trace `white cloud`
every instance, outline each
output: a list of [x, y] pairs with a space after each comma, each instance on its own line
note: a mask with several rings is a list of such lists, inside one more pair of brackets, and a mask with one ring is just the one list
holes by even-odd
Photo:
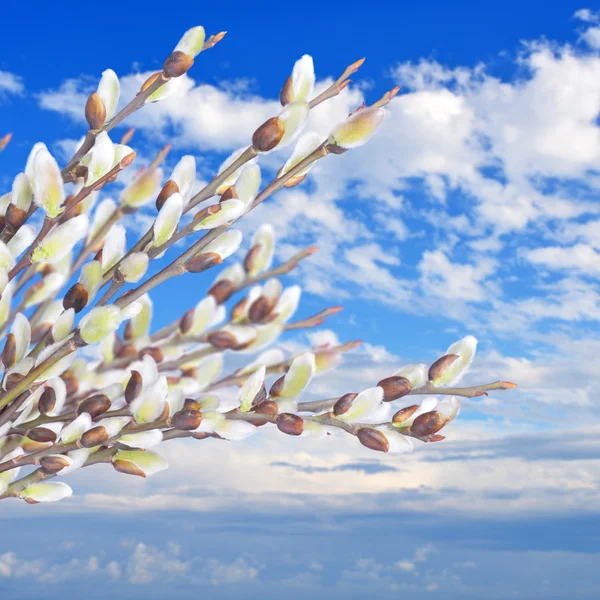
[[600, 253], [596, 251], [590, 246], [583, 244], [579, 244], [571, 247], [549, 247], [539, 248], [528, 252], [526, 256], [529, 261], [535, 264], [542, 265], [554, 270], [573, 270], [597, 276], [600, 272]]
[[0, 99], [9, 95], [22, 95], [25, 89], [22, 77], [9, 72], [0, 70]]
[[494, 273], [496, 266], [495, 261], [482, 257], [477, 265], [452, 263], [442, 251], [438, 251], [425, 252], [419, 266], [422, 276], [422, 285], [427, 293], [451, 300], [456, 299], [475, 302], [488, 299], [485, 288], [483, 284], [484, 280]]
[[222, 586], [256, 581], [261, 567], [250, 563], [248, 559], [240, 557], [229, 563], [210, 558], [206, 559], [196, 556], [187, 556], [183, 559], [181, 546], [173, 542], [168, 542], [163, 549], [140, 542], [124, 540], [122, 545], [128, 552], [127, 558], [120, 562], [114, 561], [105, 562], [95, 555], [88, 558], [73, 558], [65, 563], [53, 562], [49, 559], [32, 559], [28, 557], [22, 558], [14, 552], [7, 552], [0, 555], [0, 578], [27, 579], [30, 585], [32, 581], [48, 584], [57, 584], [75, 579], [108, 578], [115, 580], [126, 578], [127, 583], [134, 585], [144, 585], [174, 581], [178, 583], [202, 584], [214, 586]]

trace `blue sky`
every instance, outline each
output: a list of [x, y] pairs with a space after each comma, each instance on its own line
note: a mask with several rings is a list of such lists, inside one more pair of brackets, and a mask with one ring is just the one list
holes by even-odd
[[[7, 191], [35, 142], [43, 140], [63, 163], [84, 131], [83, 103], [106, 67], [117, 71], [126, 98], [163, 60], [186, 28], [202, 23], [208, 32], [229, 31], [223, 43], [198, 58], [186, 83], [187, 94], [147, 107], [128, 122], [138, 127], [132, 143], [142, 165], [167, 141], [173, 141], [165, 172], [185, 153], [196, 156], [199, 180], [206, 181], [230, 152], [247, 143], [255, 127], [277, 111], [279, 88], [302, 53], [312, 54], [320, 86], [361, 55], [368, 58], [350, 90], [311, 116], [310, 127], [324, 134], [351, 109], [398, 84], [402, 91], [389, 107], [384, 128], [369, 145], [319, 165], [304, 185], [279, 194], [244, 220], [245, 244], [262, 221], [275, 224], [279, 260], [315, 243], [321, 250], [285, 281], [304, 285], [300, 317], [340, 303], [346, 310], [327, 322], [325, 334], [288, 336], [283, 347], [290, 352], [321, 339], [362, 339], [368, 342], [333, 372], [314, 382], [307, 397], [327, 397], [364, 388], [408, 362], [433, 361], [452, 342], [470, 332], [480, 339], [479, 352], [467, 381], [477, 383], [504, 379], [519, 382], [519, 391], [466, 401], [445, 442], [420, 448], [412, 455], [378, 457], [343, 438], [313, 442], [282, 437], [272, 430], [240, 442], [171, 443], [163, 448], [172, 468], [144, 482], [132, 481], [104, 468], [85, 469], [68, 477], [76, 496], [58, 505], [32, 507], [3, 502], [0, 542], [0, 595], [21, 600], [85, 593], [87, 597], [205, 598], [323, 598], [409, 595], [413, 598], [599, 598], [598, 560], [600, 449], [598, 442], [600, 278], [600, 18], [580, 3], [561, 2], [559, 7], [540, 2], [517, 3], [433, 2], [368, 5], [328, 2], [308, 10], [271, 3], [225, 9], [219, 5], [185, 9], [106, 2], [100, 7], [39, 3], [27, 13], [17, 2], [5, 8], [0, 58], [0, 135], [12, 130], [14, 139], [0, 157], [0, 191]], [[154, 293], [154, 323], [158, 328], [197, 303], [215, 274], [182, 277]], [[129, 221], [129, 245], [150, 222], [150, 211]], [[287, 156], [282, 152], [264, 157], [263, 173], [274, 172]], [[118, 197], [119, 183], [102, 191], [104, 197]]]

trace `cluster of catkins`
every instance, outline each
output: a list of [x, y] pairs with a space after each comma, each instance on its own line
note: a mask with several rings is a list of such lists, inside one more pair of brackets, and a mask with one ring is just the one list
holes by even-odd
[[[59, 500], [73, 493], [67, 484], [48, 480], [103, 462], [122, 473], [146, 477], [166, 468], [165, 459], [153, 449], [163, 441], [175, 438], [240, 440], [264, 427], [276, 427], [287, 435], [318, 437], [340, 432], [354, 436], [364, 447], [383, 452], [410, 451], [415, 440], [430, 442], [444, 439], [439, 431], [460, 412], [457, 395], [474, 395], [513, 386], [503, 381], [474, 388], [450, 388], [471, 364], [477, 340], [469, 336], [456, 343], [434, 365], [409, 365], [368, 389], [318, 401], [299, 400], [314, 376], [338, 365], [342, 354], [359, 344], [321, 345], [295, 356], [286, 356], [279, 348], [269, 349], [285, 331], [313, 327], [338, 310], [337, 306], [300, 321], [293, 321], [301, 291], [298, 285], [284, 288], [277, 277], [288, 273], [317, 249], [308, 248], [274, 267], [275, 231], [266, 223], [256, 231], [243, 261], [223, 270], [198, 304], [158, 331], [151, 331], [152, 303], [148, 292], [178, 275], [201, 272], [220, 264], [239, 249], [243, 234], [231, 225], [279, 189], [301, 184], [317, 161], [364, 144], [381, 125], [385, 107], [397, 92], [395, 88], [370, 107], [359, 107], [323, 139], [315, 132], [304, 132], [311, 109], [340, 93], [363, 61], [356, 61], [322, 94], [314, 95], [315, 75], [311, 56], [302, 56], [281, 90], [281, 112], [256, 128], [250, 145], [231, 154], [208, 185], [196, 191], [196, 164], [193, 156], [183, 156], [163, 185], [163, 151], [122, 190], [118, 201], [98, 198], [99, 190], [117, 179], [136, 157], [129, 144], [133, 131], [114, 144], [108, 133], [132, 113], [173, 93], [200, 52], [214, 46], [225, 34], [205, 38], [202, 26], [189, 30], [166, 60], [162, 71], [149, 77], [134, 98], [118, 112], [120, 86], [115, 72], [107, 69], [84, 107], [90, 129], [62, 171], [44, 143], [35, 144], [11, 191], [0, 198], [0, 326], [4, 334], [0, 410], [0, 499], [14, 497], [31, 503]], [[158, 211], [149, 230], [128, 250], [123, 219], [154, 202]], [[296, 142], [293, 151], [270, 182], [261, 187], [260, 156]], [[223, 376], [224, 356], [256, 355], [246, 365]], [[185, 250], [150, 276], [152, 262], [183, 246]], [[394, 404], [410, 394], [427, 395], [421, 403], [399, 408]], [[247, 289], [247, 293], [226, 311], [225, 302]], [[191, 211], [214, 197], [214, 204]]]

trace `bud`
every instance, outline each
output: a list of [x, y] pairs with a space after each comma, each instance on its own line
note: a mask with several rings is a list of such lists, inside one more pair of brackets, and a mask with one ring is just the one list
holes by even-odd
[[47, 414], [53, 411], [56, 405], [56, 391], [51, 387], [46, 387], [42, 393], [38, 402], [38, 409], [41, 414]]
[[253, 323], [257, 323], [261, 322], [268, 316], [272, 308], [272, 304], [264, 296], [260, 296], [258, 299], [253, 302], [248, 311], [248, 316], [249, 320]]
[[[24, 173], [20, 173], [15, 177], [9, 197], [10, 199], [10, 203], [25, 211], [28, 211], [31, 205], [33, 197], [33, 191], [27, 175]], [[8, 205], [5, 209], [8, 210]]]
[[176, 230], [183, 211], [183, 197], [178, 193], [174, 193], [165, 201], [155, 221], [153, 228], [153, 247], [160, 247], [170, 239]]
[[176, 182], [168, 180], [163, 187], [157, 197], [156, 202], [156, 208], [160, 211], [162, 207], [168, 198], [174, 194], [180, 192], [179, 188]]
[[468, 369], [474, 357], [478, 341], [474, 336], [467, 336], [452, 345], [447, 350], [446, 354], [458, 357], [448, 364], [442, 371], [435, 373], [433, 378], [430, 371], [430, 380], [433, 385], [452, 385], [458, 382]]
[[125, 257], [119, 265], [118, 270], [125, 282], [132, 283], [138, 282], [145, 274], [147, 270], [149, 262], [149, 256], [144, 252], [135, 252]]
[[374, 134], [383, 121], [385, 114], [384, 110], [376, 107], [366, 108], [354, 113], [342, 123], [335, 127], [328, 139], [328, 144], [344, 149], [348, 149], [361, 146], [367, 142]]
[[244, 267], [249, 274], [254, 275], [264, 271], [270, 267], [273, 259], [275, 242], [275, 237], [272, 225], [268, 224], [264, 224], [258, 229], [253, 237], [251, 250], [246, 257], [244, 263]]
[[130, 378], [125, 388], [124, 396], [127, 403], [130, 403], [138, 397], [141, 392], [143, 387], [143, 383], [142, 376], [140, 372], [136, 370], [132, 370]]
[[228, 349], [233, 348], [239, 345], [239, 341], [234, 334], [228, 331], [219, 330], [215, 332], [208, 335], [207, 340], [208, 342], [217, 348], [222, 349]]
[[438, 359], [433, 363], [429, 369], [428, 374], [429, 380], [432, 381], [438, 380], [451, 364], [452, 365], [459, 357], [455, 354], [446, 354]]
[[333, 415], [338, 416], [347, 413], [351, 409], [353, 401], [359, 395], [355, 393], [349, 393], [340, 397], [336, 402], [333, 407]]
[[348, 405], [345, 411], [335, 416], [342, 421], [353, 423], [363, 422], [380, 422], [388, 420], [389, 410], [389, 405], [383, 403], [383, 389], [377, 386], [361, 391]]
[[221, 202], [220, 204], [209, 207], [208, 210], [200, 211], [200, 214], [207, 214], [198, 221], [194, 227], [195, 232], [201, 229], [212, 229], [236, 220], [244, 213], [246, 206], [242, 200], [231, 199]]
[[266, 368], [263, 366], [250, 375], [240, 389], [237, 395], [236, 400], [242, 412], [247, 412], [255, 404], [262, 402], [266, 396], [266, 390], [264, 390], [264, 380], [266, 372]]
[[302, 418], [296, 415], [289, 413], [282, 413], [277, 417], [276, 422], [277, 428], [284, 433], [295, 436], [301, 435], [304, 429], [304, 422]]
[[26, 220], [27, 216], [27, 212], [23, 209], [18, 207], [12, 203], [8, 205], [5, 216], [5, 222], [8, 227], [15, 231], [19, 229], [23, 224]]
[[100, 425], [90, 429], [82, 434], [80, 441], [83, 448], [92, 448], [98, 446], [102, 444], [109, 439], [109, 435], [105, 427]]
[[[111, 171], [115, 163], [115, 148], [107, 132], [103, 131], [95, 137], [94, 145], [91, 150], [89, 164], [87, 165], [88, 169], [85, 180], [85, 186], [91, 186], [97, 182]], [[128, 160], [132, 161], [135, 155], [133, 152], [133, 156]]]
[[180, 51], [173, 51], [165, 61], [163, 65], [163, 72], [166, 77], [171, 78], [179, 77], [188, 71], [194, 63], [194, 59], [190, 56]]
[[[288, 370], [283, 379], [283, 383], [276, 397], [285, 398], [294, 398], [300, 395], [303, 390], [308, 386], [315, 372], [315, 356], [310, 352], [306, 352], [293, 360]], [[271, 395], [273, 395], [273, 389], [271, 389]]]
[[59, 455], [48, 455], [42, 457], [39, 462], [41, 468], [44, 473], [49, 474], [55, 474], [61, 471], [72, 464], [72, 462], [67, 456]]
[[14, 334], [11, 333], [6, 336], [6, 342], [2, 354], [2, 361], [6, 369], [8, 369], [14, 365], [16, 360], [16, 340]]
[[146, 477], [168, 468], [166, 460], [160, 455], [150, 451], [140, 450], [134, 450], [130, 451], [124, 450], [119, 450], [113, 459], [113, 466], [118, 472]]
[[53, 502], [61, 500], [72, 495], [72, 490], [67, 484], [60, 482], [43, 482], [30, 485], [19, 492], [19, 497], [30, 503], [49, 502]]
[[53, 343], [56, 343], [65, 340], [71, 333], [73, 329], [75, 312], [74, 309], [68, 309], [63, 312], [53, 324], [51, 330], [51, 338]]
[[121, 192], [120, 200], [123, 207], [130, 209], [136, 209], [148, 203], [155, 197], [161, 182], [163, 174], [162, 169], [158, 168], [152, 168], [144, 171], [128, 186]]
[[183, 334], [188, 333], [192, 328], [194, 324], [195, 309], [191, 309], [185, 312], [183, 316], [179, 322], [179, 331]]
[[195, 430], [200, 426], [202, 419], [202, 413], [198, 410], [183, 409], [175, 413], [171, 418], [171, 424], [175, 429], [186, 430]]
[[80, 336], [82, 340], [88, 344], [94, 344], [99, 342], [112, 332], [117, 330], [121, 322], [121, 310], [112, 304], [111, 306], [95, 307], [80, 321]]
[[252, 144], [257, 151], [262, 152], [268, 152], [277, 147], [283, 137], [285, 131], [283, 122], [277, 117], [273, 117], [264, 122], [254, 133], [252, 137]]
[[213, 285], [208, 291], [208, 294], [212, 296], [216, 300], [217, 304], [221, 304], [225, 302], [235, 293], [236, 287], [231, 281], [227, 279], [216, 281]]
[[392, 418], [392, 422], [396, 425], [400, 425], [412, 417], [415, 412], [419, 409], [419, 405], [410, 405], [412, 406], [405, 407], [401, 409], [394, 414]]
[[[280, 177], [287, 173], [314, 152], [322, 144], [322, 138], [317, 132], [309, 132], [302, 135], [296, 144], [293, 152], [289, 159], [284, 164], [276, 176]], [[284, 185], [287, 187], [293, 187], [303, 181], [308, 173], [317, 162], [314, 161], [299, 171], [289, 180]]]
[[12, 133], [8, 133], [6, 134], [0, 138], [0, 151], [4, 150], [9, 143], [12, 138]]
[[70, 219], [54, 228], [50, 232], [36, 247], [31, 256], [32, 263], [38, 263], [47, 261], [55, 264], [67, 256], [73, 248], [86, 234], [89, 222], [87, 215], [83, 214]]
[[11, 373], [5, 377], [5, 382], [4, 386], [6, 391], [10, 391], [19, 384], [26, 377], [22, 373]]
[[106, 120], [107, 112], [105, 105], [101, 97], [97, 92], [93, 92], [88, 98], [85, 107], [85, 117], [88, 123], [90, 130], [95, 130], [100, 129]]
[[[120, 86], [118, 78], [115, 72], [111, 69], [107, 69], [103, 73], [97, 89], [97, 92], [102, 101], [106, 111], [105, 119], [111, 119], [115, 113], [120, 94]], [[131, 129], [131, 133], [127, 139], [127, 132], [123, 137], [120, 143], [123, 144], [127, 144], [133, 132]]]
[[122, 145], [128, 145], [131, 140], [133, 136], [135, 131], [135, 127], [132, 127], [122, 136], [119, 142]]
[[231, 320], [234, 322], [239, 322], [245, 320], [247, 311], [249, 297], [244, 297], [235, 304], [231, 310]]
[[55, 442], [57, 438], [57, 434], [49, 428], [41, 427], [37, 427], [27, 432], [27, 437], [34, 441], [42, 443]]
[[315, 80], [315, 76], [313, 58], [309, 55], [304, 55], [295, 63], [291, 78], [292, 84], [291, 97], [291, 101], [306, 101], [313, 92]]
[[145, 478], [146, 476], [144, 472], [138, 467], [130, 461], [119, 459], [114, 459], [112, 462], [114, 469], [119, 472], [125, 474], [139, 476]]
[[109, 410], [111, 406], [111, 401], [105, 394], [97, 394], [86, 399], [81, 402], [77, 409], [77, 414], [88, 413], [91, 417], [93, 419]]
[[411, 390], [411, 383], [406, 377], [398, 376], [391, 376], [380, 381], [377, 386], [382, 388], [384, 391], [383, 402], [389, 402], [398, 399], [408, 394]]
[[[216, 253], [224, 260], [237, 251], [241, 244], [243, 238], [241, 231], [234, 229], [230, 229], [221, 234], [204, 248], [203, 253], [212, 252]], [[229, 201], [232, 202], [239, 202], [237, 201]]]
[[411, 426], [411, 432], [418, 437], [426, 437], [439, 431], [443, 427], [444, 422], [440, 415], [437, 411], [430, 411], [417, 416]]
[[385, 435], [379, 430], [372, 428], [360, 428], [356, 434], [361, 444], [370, 449], [381, 452], [388, 452], [389, 448], [389, 442]]
[[130, 410], [136, 422], [140, 424], [147, 423], [152, 423], [163, 417], [163, 412], [167, 409], [166, 417], [168, 414], [168, 405], [166, 401], [168, 390], [168, 383], [165, 376], [160, 376], [153, 384], [148, 386], [143, 389], [141, 394], [130, 404]]
[[223, 262], [223, 260], [220, 255], [215, 252], [205, 252], [195, 256], [187, 261], [184, 265], [187, 271], [193, 273], [200, 273], [214, 266]]
[[[196, 26], [186, 31], [178, 43], [173, 52], [182, 52], [193, 59], [203, 50], [205, 39], [205, 29], [201, 26]], [[213, 40], [215, 43], [221, 39], [225, 35], [225, 31], [220, 34], [217, 34]]]

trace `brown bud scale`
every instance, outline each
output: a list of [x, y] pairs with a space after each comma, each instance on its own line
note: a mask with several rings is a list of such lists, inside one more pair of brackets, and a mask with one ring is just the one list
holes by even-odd
[[63, 308], [66, 310], [73, 308], [75, 313], [79, 313], [87, 305], [88, 299], [88, 293], [84, 286], [80, 283], [75, 283], [68, 291], [63, 299]]
[[282, 392], [285, 375], [283, 375], [274, 382], [270, 389], [269, 394], [270, 397], [278, 397], [281, 393]]
[[218, 305], [227, 301], [235, 291], [235, 285], [230, 280], [224, 279], [218, 281], [208, 290], [208, 294], [214, 297]]
[[359, 395], [355, 393], [347, 393], [339, 398], [336, 402], [333, 407], [333, 415], [338, 416], [344, 414], [349, 411], [355, 398]]
[[59, 472], [66, 467], [70, 465], [70, 463], [66, 457], [58, 456], [45, 456], [40, 459], [39, 463], [41, 468], [44, 473], [49, 474], [54, 474]]
[[430, 381], [434, 381], [440, 377], [446, 370], [450, 365], [454, 363], [459, 356], [455, 354], [450, 354], [442, 356], [438, 359], [430, 366], [428, 374]]
[[93, 92], [87, 99], [85, 107], [85, 117], [88, 123], [90, 130], [97, 130], [104, 124], [107, 113], [104, 102], [101, 97], [97, 92]]
[[165, 61], [163, 65], [163, 71], [165, 76], [169, 78], [174, 78], [179, 77], [184, 74], [190, 69], [194, 62], [194, 58], [180, 51], [174, 51]]
[[293, 83], [291, 75], [286, 80], [280, 92], [280, 102], [283, 107], [293, 102]]
[[208, 252], [206, 253], [202, 253], [193, 257], [185, 263], [185, 267], [188, 272], [195, 273], [200, 273], [214, 266], [223, 262], [222, 258], [218, 253], [212, 252]]
[[408, 394], [412, 388], [410, 381], [406, 378], [401, 376], [392, 376], [387, 378], [382, 379], [377, 385], [383, 389], [384, 393], [383, 402], [389, 402], [398, 399]]
[[55, 390], [51, 387], [46, 387], [43, 392], [38, 402], [38, 409], [41, 414], [46, 414], [50, 412], [55, 408], [56, 402], [56, 395]]
[[77, 414], [88, 413], [91, 417], [93, 419], [109, 410], [112, 404], [110, 399], [105, 394], [97, 394], [83, 400], [77, 408]]
[[7, 369], [13, 366], [15, 362], [16, 358], [16, 339], [14, 334], [10, 333], [6, 336], [6, 340], [4, 348], [2, 352], [2, 361], [4, 365]]
[[168, 180], [163, 187], [157, 197], [156, 202], [156, 207], [160, 212], [160, 210], [168, 198], [174, 194], [180, 191], [177, 183], [171, 180]]
[[199, 410], [187, 409], [182, 409], [174, 414], [171, 418], [171, 424], [175, 429], [188, 430], [188, 431], [197, 429], [200, 425], [202, 420], [202, 414]]
[[207, 336], [207, 341], [214, 346], [219, 349], [228, 349], [236, 347], [239, 343], [236, 337], [232, 333], [225, 331], [217, 331], [212, 333]]
[[357, 436], [361, 444], [370, 449], [381, 452], [388, 452], [389, 448], [389, 442], [385, 435], [379, 430], [372, 428], [362, 428], [357, 432]]
[[411, 425], [411, 433], [418, 437], [426, 437], [436, 433], [443, 427], [444, 422], [440, 415], [435, 411], [429, 411], [431, 412], [424, 413], [418, 416]]
[[80, 439], [81, 447], [88, 448], [92, 448], [100, 445], [110, 438], [107, 431], [103, 426], [99, 425], [99, 426], [94, 427], [83, 433]]
[[121, 473], [138, 476], [145, 478], [146, 476], [144, 472], [136, 466], [133, 462], [127, 460], [117, 459], [112, 461], [112, 464], [115, 470]]
[[141, 374], [136, 370], [132, 370], [130, 378], [126, 386], [124, 394], [125, 399], [127, 403], [130, 403], [138, 397], [142, 390], [143, 386], [143, 382]]
[[278, 145], [282, 138], [284, 133], [284, 125], [278, 117], [273, 117], [264, 122], [254, 133], [252, 137], [252, 143], [255, 149], [260, 152], [267, 152], [273, 149]]
[[7, 226], [15, 231], [22, 226], [25, 221], [27, 217], [27, 212], [24, 210], [11, 203], [10, 203], [7, 208], [5, 215], [5, 219]]
[[412, 406], [405, 407], [399, 410], [393, 415], [392, 420], [393, 423], [401, 424], [411, 418], [416, 411], [419, 407], [418, 405], [410, 405]]
[[32, 429], [27, 433], [27, 437], [36, 442], [45, 443], [52, 442], [56, 442], [57, 436], [55, 432], [47, 428], [43, 427], [37, 427]]
[[301, 435], [304, 429], [304, 422], [302, 418], [296, 415], [289, 413], [281, 413], [276, 420], [276, 424], [279, 430], [289, 435], [297, 436]]
[[263, 296], [261, 296], [253, 302], [248, 311], [248, 317], [251, 323], [259, 323], [263, 321], [268, 315], [271, 312], [272, 306], [268, 299]]

